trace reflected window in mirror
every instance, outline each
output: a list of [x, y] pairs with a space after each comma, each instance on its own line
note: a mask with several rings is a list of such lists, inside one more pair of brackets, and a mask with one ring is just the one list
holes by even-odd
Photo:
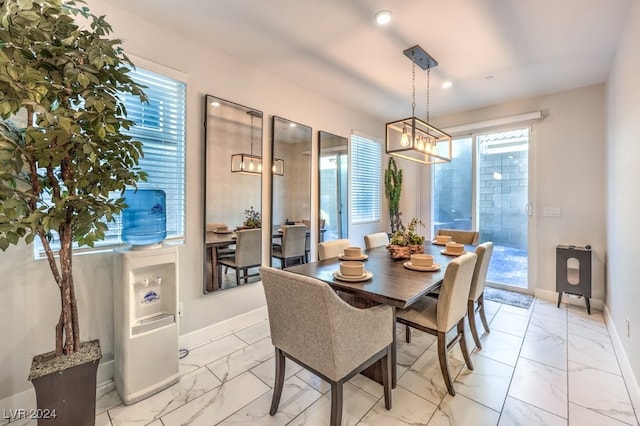
[[[272, 145], [273, 165], [275, 169], [272, 174], [272, 245], [278, 254], [278, 258], [271, 258], [272, 266], [281, 267], [283, 252], [288, 254], [296, 247], [292, 256], [293, 261], [287, 261], [287, 267], [296, 262], [304, 262], [309, 261], [311, 236], [311, 165], [312, 131], [311, 127], [277, 116], [272, 116]], [[297, 224], [304, 224], [307, 228], [304, 245], [304, 256], [298, 256], [299, 242], [288, 242], [283, 237], [284, 231], [283, 226], [292, 226]], [[289, 243], [289, 248], [281, 245]]]
[[[204, 188], [205, 195], [204, 210], [205, 257], [204, 262], [204, 292], [208, 293], [224, 289], [259, 281], [256, 268], [237, 268], [219, 266], [222, 258], [227, 265], [235, 261], [236, 251], [236, 230], [261, 226], [261, 193], [263, 113], [255, 109], [209, 95], [206, 95], [205, 101]], [[235, 275], [238, 269], [242, 272], [241, 280]]]
[[348, 138], [322, 131], [318, 132], [319, 145], [319, 210], [319, 216], [321, 223], [320, 241], [327, 241], [348, 238]]

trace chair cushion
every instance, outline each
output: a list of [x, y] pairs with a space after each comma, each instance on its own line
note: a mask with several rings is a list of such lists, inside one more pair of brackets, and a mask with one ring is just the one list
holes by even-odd
[[396, 316], [403, 319], [430, 329], [437, 329], [437, 299], [426, 297], [421, 297], [419, 300], [406, 309], [396, 309]]

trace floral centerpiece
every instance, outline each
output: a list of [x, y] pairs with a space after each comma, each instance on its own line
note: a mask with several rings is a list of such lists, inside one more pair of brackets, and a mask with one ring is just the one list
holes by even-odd
[[424, 249], [423, 245], [426, 237], [420, 235], [417, 231], [417, 226], [425, 226], [424, 222], [417, 218], [413, 218], [406, 229], [401, 223], [399, 229], [393, 233], [390, 240], [390, 244], [388, 248], [393, 259], [409, 259], [413, 253], [423, 253]]
[[261, 213], [257, 211], [251, 205], [250, 209], [244, 210], [245, 219], [243, 223], [243, 229], [261, 228]]

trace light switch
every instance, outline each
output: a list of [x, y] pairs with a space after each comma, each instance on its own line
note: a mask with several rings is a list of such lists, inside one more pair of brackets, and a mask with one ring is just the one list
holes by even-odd
[[561, 208], [557, 207], [544, 207], [543, 214], [543, 216], [548, 217], [557, 217], [557, 218], [561, 217]]

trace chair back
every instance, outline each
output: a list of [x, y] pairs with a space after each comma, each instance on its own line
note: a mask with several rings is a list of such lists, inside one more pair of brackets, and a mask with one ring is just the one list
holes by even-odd
[[479, 241], [479, 232], [477, 231], [466, 230], [448, 229], [437, 229], [437, 235], [444, 235], [451, 236], [453, 241], [457, 243], [471, 245], [477, 245]]
[[437, 308], [437, 327], [438, 331], [445, 332], [449, 330], [465, 316], [467, 312], [467, 304], [471, 282], [477, 257], [475, 253], [469, 253], [462, 255], [450, 262], [446, 269], [441, 289], [438, 297]]
[[322, 242], [318, 244], [318, 250], [319, 260], [324, 260], [324, 259], [337, 257], [343, 253], [344, 248], [350, 245], [349, 239], [339, 239], [330, 241]]
[[468, 300], [474, 301], [478, 299], [481, 294], [483, 294], [486, 284], [486, 278], [489, 265], [493, 249], [493, 242], [485, 242], [477, 247], [475, 251], [477, 258], [476, 264], [474, 270], [469, 296]]
[[307, 228], [303, 223], [298, 225], [286, 225], [282, 227], [283, 231], [282, 242], [282, 253], [284, 258], [289, 258], [303, 256], [305, 255], [306, 236]]
[[380, 232], [379, 233], [375, 233], [363, 236], [366, 250], [367, 249], [383, 246], [389, 243], [389, 238], [386, 232]]
[[236, 238], [235, 261], [236, 266], [240, 268], [247, 266], [261, 265], [261, 228], [256, 228], [254, 229], [236, 230]]
[[[355, 309], [340, 299], [328, 284], [313, 278], [269, 267], [261, 267], [260, 272], [266, 299], [272, 342], [274, 346], [330, 378], [338, 381], [345, 372], [346, 364], [357, 358], [358, 344], [354, 345], [353, 336], [346, 336], [340, 332], [349, 320], [348, 316]], [[383, 338], [391, 340], [391, 332]]]

